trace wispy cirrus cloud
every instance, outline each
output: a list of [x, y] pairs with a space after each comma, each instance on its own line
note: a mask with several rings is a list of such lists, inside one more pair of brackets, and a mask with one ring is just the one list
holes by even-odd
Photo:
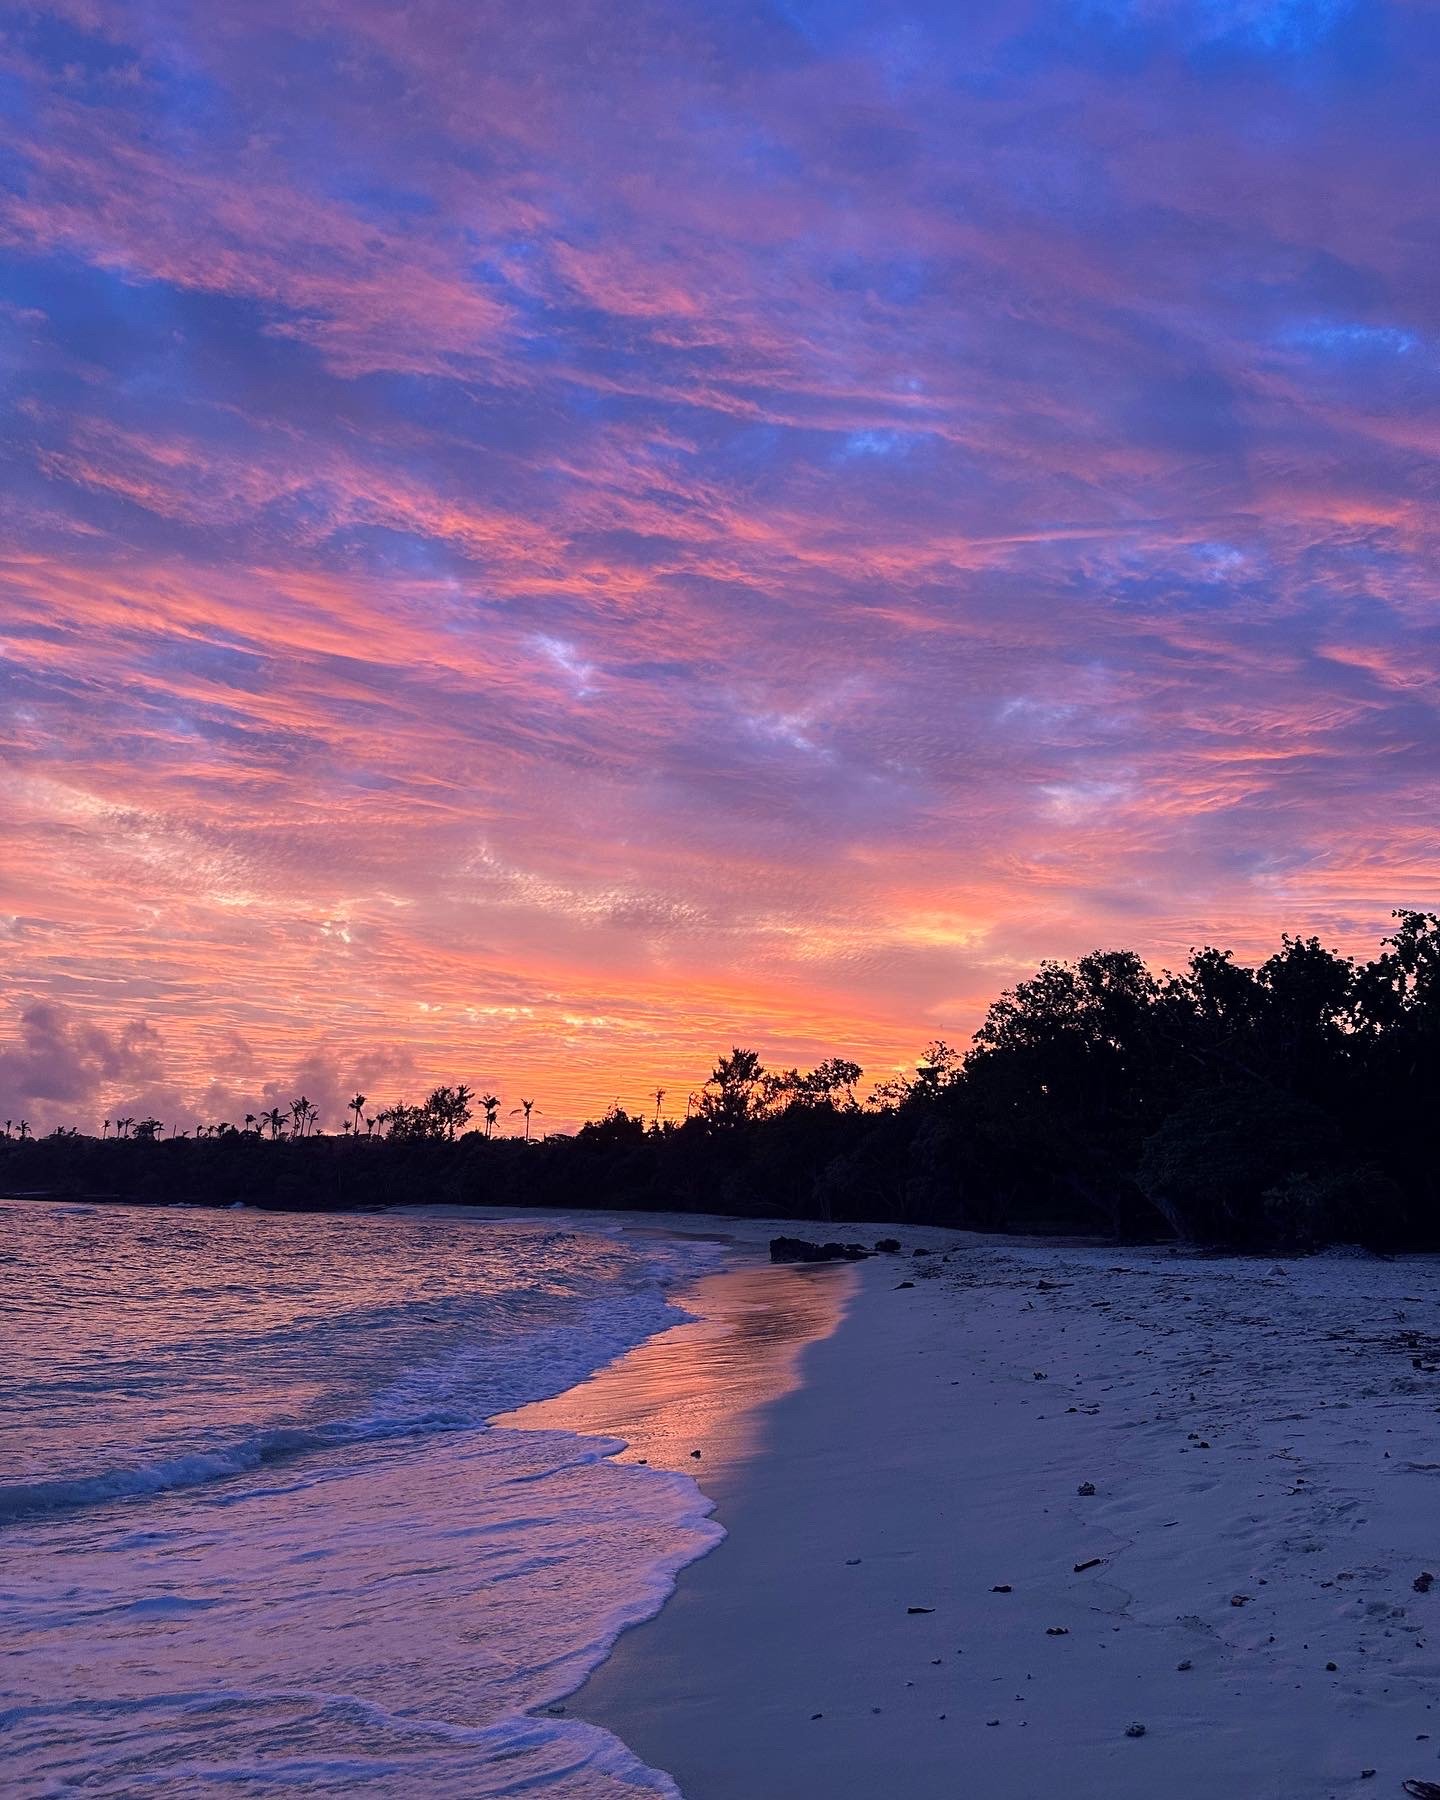
[[1424, 188], [1439, 51], [1424, 6], [1046, 3], [1031, 7], [549, 7], [327, 0], [310, 8], [70, 1], [25, 7], [0, 48], [8, 177], [1, 189], [0, 715], [10, 819], [0, 897], [0, 1105], [52, 1123], [146, 1093], [175, 1113], [281, 1090], [456, 1078], [543, 1093], [552, 1126], [621, 1098], [696, 1085], [715, 1045], [752, 1039], [785, 1061], [845, 1048], [882, 1073], [937, 1031], [961, 1038], [989, 996], [1035, 958], [1122, 940], [1170, 962], [1202, 938], [1258, 949], [1282, 927], [1371, 942], [1391, 905], [1435, 903], [1439, 341]]

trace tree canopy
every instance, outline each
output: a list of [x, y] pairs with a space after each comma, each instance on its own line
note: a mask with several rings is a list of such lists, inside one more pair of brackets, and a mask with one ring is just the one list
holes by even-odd
[[308, 1100], [269, 1110], [183, 1140], [163, 1139], [159, 1120], [117, 1119], [115, 1136], [0, 1137], [0, 1182], [14, 1188], [154, 1199], [213, 1196], [292, 1206], [361, 1205], [420, 1198], [499, 1204], [657, 1208], [841, 1220], [904, 1220], [991, 1229], [1059, 1229], [1176, 1237], [1260, 1248], [1352, 1240], [1377, 1246], [1440, 1245], [1440, 915], [1405, 910], [1373, 959], [1361, 963], [1308, 937], [1291, 936], [1255, 967], [1212, 945], [1195, 950], [1181, 970], [1154, 973], [1131, 951], [1099, 950], [1072, 963], [1048, 962], [995, 1000], [965, 1053], [940, 1040], [860, 1098], [861, 1066], [836, 1054], [809, 1070], [767, 1070], [757, 1049], [731, 1046], [680, 1120], [645, 1115], [616, 1106], [569, 1137], [496, 1136], [499, 1097], [482, 1096], [483, 1130], [467, 1131], [475, 1096], [465, 1085], [436, 1087], [420, 1105], [395, 1104], [361, 1124], [362, 1094], [344, 1138], [321, 1133]]

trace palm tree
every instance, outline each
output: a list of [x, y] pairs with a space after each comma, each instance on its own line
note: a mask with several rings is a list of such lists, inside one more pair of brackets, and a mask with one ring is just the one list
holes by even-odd
[[283, 1128], [284, 1115], [277, 1105], [261, 1115], [261, 1121], [269, 1126], [271, 1139], [275, 1140], [279, 1137]]
[[366, 1096], [358, 1092], [347, 1105], [347, 1110], [354, 1114], [354, 1132], [358, 1137], [363, 1109], [366, 1103]]
[[294, 1135], [303, 1137], [308, 1135], [311, 1123], [318, 1118], [318, 1110], [303, 1095], [291, 1104], [290, 1111], [295, 1123]]
[[372, 1135], [377, 1122], [377, 1117], [373, 1117], [367, 1115], [364, 1120], [365, 1128], [365, 1136], [368, 1138]]
[[485, 1137], [489, 1140], [497, 1122], [501, 1098], [493, 1094], [487, 1094], [481, 1098], [481, 1104], [485, 1117]]
[[22, 1142], [32, 1134], [27, 1119], [21, 1118], [18, 1123], [18, 1137]]
[[108, 1134], [111, 1122], [108, 1118], [103, 1121], [102, 1128], [102, 1141], [108, 1138]]
[[248, 1134], [256, 1125], [257, 1121], [255, 1115], [248, 1113], [245, 1116], [245, 1130]]
[[535, 1100], [522, 1098], [520, 1106], [512, 1110], [511, 1117], [518, 1113], [524, 1113], [524, 1139], [527, 1143], [530, 1139], [531, 1125], [531, 1115], [535, 1107]]
[[662, 1115], [663, 1103], [667, 1092], [662, 1088], [657, 1088], [654, 1093], [655, 1105], [654, 1123], [658, 1130]]

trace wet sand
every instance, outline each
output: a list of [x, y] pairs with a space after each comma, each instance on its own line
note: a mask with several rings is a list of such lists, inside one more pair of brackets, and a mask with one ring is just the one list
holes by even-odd
[[613, 1460], [643, 1463], [692, 1475], [716, 1504], [733, 1492], [742, 1471], [766, 1446], [766, 1409], [802, 1386], [801, 1359], [809, 1346], [835, 1333], [858, 1284], [853, 1265], [773, 1265], [758, 1262], [701, 1278], [675, 1300], [698, 1316], [650, 1339], [567, 1392], [497, 1417], [495, 1424], [524, 1429], [559, 1429], [624, 1440], [627, 1447]]

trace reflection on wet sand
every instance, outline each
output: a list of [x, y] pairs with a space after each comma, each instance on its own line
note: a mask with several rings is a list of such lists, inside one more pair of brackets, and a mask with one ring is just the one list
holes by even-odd
[[616, 1459], [695, 1474], [713, 1500], [716, 1480], [755, 1454], [761, 1443], [764, 1407], [800, 1385], [800, 1355], [807, 1344], [829, 1336], [838, 1326], [856, 1282], [855, 1270], [836, 1263], [806, 1266], [754, 1266], [705, 1277], [678, 1297], [678, 1303], [698, 1317], [650, 1339], [566, 1393], [499, 1416], [493, 1423], [511, 1428], [558, 1429], [622, 1438], [629, 1447]]

